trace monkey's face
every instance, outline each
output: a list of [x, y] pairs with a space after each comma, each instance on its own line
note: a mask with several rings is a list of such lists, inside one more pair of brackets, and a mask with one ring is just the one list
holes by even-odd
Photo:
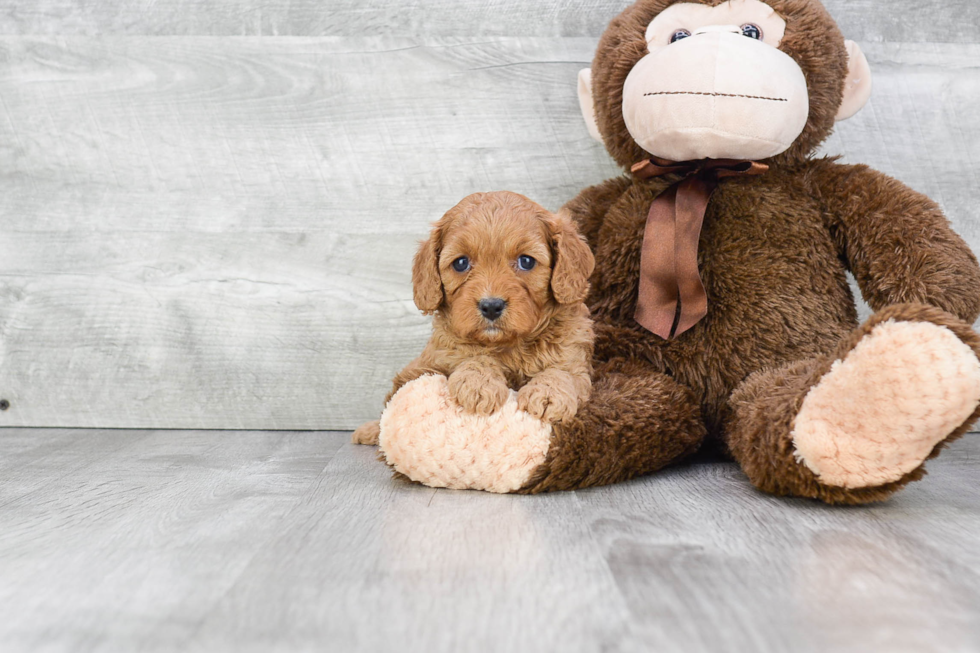
[[652, 155], [678, 161], [708, 158], [804, 160], [830, 132], [835, 120], [847, 118], [862, 107], [870, 95], [870, 73], [866, 60], [855, 43], [845, 41], [819, 0], [638, 0], [609, 24], [600, 41], [592, 68], [579, 73], [579, 99], [591, 134], [602, 142], [624, 168]]
[[674, 4], [654, 18], [645, 31], [648, 53], [633, 67], [624, 84], [622, 112], [628, 130], [638, 145], [653, 155], [678, 161], [708, 158], [764, 159], [785, 151], [801, 133], [806, 124], [809, 107], [806, 80], [798, 63], [777, 48], [785, 30], [785, 21], [760, 0], [733, 0], [714, 7], [689, 3]]

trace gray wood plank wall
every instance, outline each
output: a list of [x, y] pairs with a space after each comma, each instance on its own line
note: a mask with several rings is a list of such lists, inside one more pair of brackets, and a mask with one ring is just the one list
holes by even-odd
[[[0, 426], [347, 429], [377, 414], [391, 375], [420, 349], [429, 327], [412, 305], [409, 268], [416, 242], [443, 211], [471, 191], [507, 188], [555, 208], [586, 186], [618, 173], [601, 147], [590, 140], [578, 114], [574, 78], [591, 59], [597, 35], [626, 2], [428, 0], [399, 4], [368, 0], [103, 2], [48, 0], [32, 3], [0, 0], [0, 395], [10, 402]], [[862, 42], [876, 76], [871, 105], [836, 131], [824, 150], [875, 166], [938, 200], [976, 251], [980, 248], [980, 4], [973, 0], [889, 2], [887, 13], [872, 0], [826, 2], [848, 36]]]

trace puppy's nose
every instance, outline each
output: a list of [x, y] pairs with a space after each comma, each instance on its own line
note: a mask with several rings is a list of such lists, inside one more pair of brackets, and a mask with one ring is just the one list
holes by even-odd
[[506, 307], [507, 303], [506, 301], [500, 298], [484, 298], [478, 303], [478, 307], [482, 315], [489, 321], [494, 321], [500, 317]]

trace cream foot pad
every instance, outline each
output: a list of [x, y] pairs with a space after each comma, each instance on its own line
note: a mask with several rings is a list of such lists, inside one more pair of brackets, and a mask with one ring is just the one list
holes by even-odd
[[928, 322], [906, 322], [886, 321], [877, 326], [822, 378], [807, 394], [796, 420], [792, 436], [797, 458], [819, 477], [824, 484], [848, 488], [876, 486], [897, 480], [920, 465], [936, 445], [964, 423], [980, 404], [980, 362], [969, 347], [948, 329]]
[[514, 391], [500, 410], [488, 417], [469, 414], [455, 404], [449, 396], [447, 378], [440, 375], [426, 375], [403, 386], [389, 401], [380, 421], [379, 449], [393, 468], [411, 479], [429, 486], [459, 489], [474, 489], [500, 493], [514, 492], [524, 486], [535, 469], [544, 462], [551, 438], [551, 426], [519, 410]]

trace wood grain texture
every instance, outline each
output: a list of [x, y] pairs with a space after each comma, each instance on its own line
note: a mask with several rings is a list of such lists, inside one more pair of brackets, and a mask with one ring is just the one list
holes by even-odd
[[[339, 650], [384, 651], [396, 650], [445, 651], [478, 650], [508, 651], [578, 650], [584, 637], [592, 650], [611, 646], [628, 619], [628, 611], [581, 515], [578, 497], [570, 493], [524, 498], [475, 492], [446, 492], [393, 480], [387, 467], [376, 460], [374, 447], [347, 446], [328, 468], [316, 489], [288, 517], [278, 539], [263, 550], [202, 624], [196, 639], [202, 650], [305, 650], [311, 641], [330, 642]], [[271, 605], [306, 606], [297, 610], [269, 610]]]
[[931, 462], [929, 478], [884, 504], [843, 510], [803, 500], [787, 500], [760, 494], [748, 487], [742, 472], [733, 464], [699, 465], [689, 469], [673, 469], [626, 488], [623, 494], [591, 493], [582, 497], [594, 533], [627, 604], [631, 607], [631, 626], [621, 648], [627, 650], [804, 652], [847, 651], [972, 651], [980, 645], [980, 556], [969, 542], [980, 535], [980, 493], [969, 479], [978, 460], [978, 437], [974, 434], [948, 451], [950, 460]]
[[[263, 432], [23, 431], [0, 429], [0, 460], [13, 455], [37, 479], [32, 492], [12, 487], [5, 474], [0, 484], [0, 610], [6, 617], [0, 627], [0, 647], [5, 651], [128, 651], [181, 650], [174, 642], [189, 639], [203, 616], [232, 585], [253, 556], [274, 537], [282, 519], [309, 490], [349, 434]], [[35, 444], [25, 452], [22, 438]]]
[[[578, 113], [574, 79], [592, 57], [595, 38], [257, 38], [119, 37], [2, 37], [0, 41], [0, 394], [12, 404], [0, 417], [0, 425], [175, 428], [351, 428], [376, 415], [394, 372], [421, 350], [428, 325], [411, 304], [410, 255], [433, 221], [467, 193], [508, 188], [555, 208], [588, 185], [618, 173], [601, 147], [589, 139]], [[850, 161], [870, 163], [940, 201], [958, 231], [980, 251], [980, 114], [974, 110], [980, 79], [980, 44], [865, 44], [877, 80], [870, 106], [840, 127], [825, 149]]]
[[[379, 0], [211, 0], [205, 3], [197, 0], [123, 0], [95, 3], [85, 0], [1, 0], [0, 5], [0, 33], [46, 35], [202, 35], [225, 36], [396, 36], [418, 38], [446, 36], [598, 36], [611, 19], [632, 0], [489, 0], [466, 2], [447, 0], [416, 0], [396, 3]], [[908, 42], [976, 43], [980, 24], [980, 5], [973, 0], [892, 0], [884, 6], [875, 0], [823, 0], [848, 38], [865, 41]]]
[[0, 649], [8, 653], [27, 651], [363, 651], [644, 651], [819, 652], [972, 651], [980, 647], [980, 490], [974, 480], [980, 457], [980, 435], [968, 435], [929, 464], [930, 475], [882, 505], [836, 509], [809, 501], [778, 499], [756, 492], [734, 464], [701, 461], [617, 486], [531, 497], [437, 490], [394, 480], [371, 448], [346, 444], [349, 433], [50, 431], [0, 429], [0, 461], [12, 461], [37, 477], [35, 488], [10, 490], [6, 475], [0, 477]]
[[412, 304], [406, 271], [414, 248], [412, 237], [382, 239], [357, 235], [284, 233], [174, 234], [153, 232], [92, 234], [85, 239], [72, 232], [42, 234], [14, 233], [0, 245], [0, 260], [29, 269], [26, 280], [14, 271], [4, 312], [0, 383], [11, 408], [0, 415], [3, 424], [240, 428], [259, 423], [271, 428], [306, 428], [325, 423], [358, 424], [368, 402], [358, 396], [367, 388], [386, 388], [399, 368], [416, 355], [408, 344], [426, 340], [429, 326]]
[[433, 41], [421, 44], [407, 39], [123, 38], [101, 39], [0, 38], [0, 91], [7, 116], [0, 116], [5, 188], [0, 206], [9, 231], [310, 231], [374, 234], [408, 230], [419, 233], [468, 192], [500, 188], [523, 192], [548, 205], [562, 204], [590, 179], [616, 172], [605, 153], [588, 139], [578, 112], [574, 77], [591, 59], [594, 42], [588, 39], [510, 39]]

